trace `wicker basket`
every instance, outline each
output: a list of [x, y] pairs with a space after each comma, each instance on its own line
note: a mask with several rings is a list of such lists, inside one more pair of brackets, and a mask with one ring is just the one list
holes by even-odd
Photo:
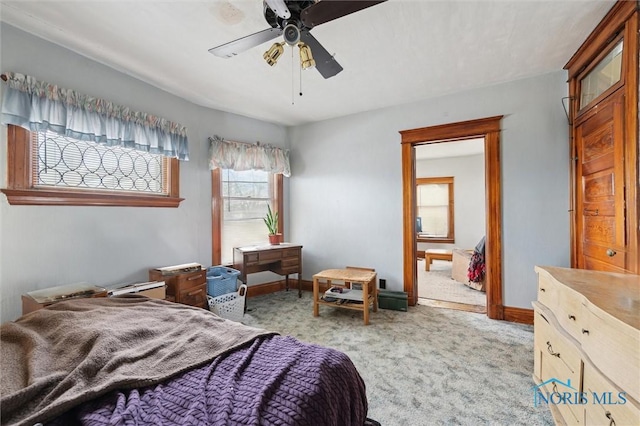
[[209, 308], [210, 311], [226, 319], [238, 322], [242, 320], [244, 314], [245, 300], [247, 289], [247, 285], [241, 284], [237, 292], [229, 293], [219, 296], [213, 297], [211, 296], [207, 296]]

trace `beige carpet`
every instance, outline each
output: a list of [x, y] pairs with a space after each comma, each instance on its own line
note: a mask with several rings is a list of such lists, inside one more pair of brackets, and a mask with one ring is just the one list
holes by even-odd
[[434, 260], [431, 265], [429, 272], [425, 271], [425, 261], [421, 259], [417, 262], [418, 274], [418, 297], [423, 298], [481, 306], [486, 306], [486, 293], [475, 290], [451, 278], [451, 262], [440, 260]]
[[312, 293], [305, 290], [299, 299], [296, 291], [282, 292], [248, 298], [243, 323], [293, 336], [301, 340], [334, 348], [347, 353], [364, 379], [369, 405], [368, 416], [388, 426], [554, 426], [547, 405], [533, 406], [533, 326], [489, 320], [486, 315], [449, 309], [439, 309], [421, 305], [410, 307], [408, 312], [381, 309], [370, 314], [371, 325], [364, 326], [361, 312], [320, 305], [320, 317], [313, 317]]

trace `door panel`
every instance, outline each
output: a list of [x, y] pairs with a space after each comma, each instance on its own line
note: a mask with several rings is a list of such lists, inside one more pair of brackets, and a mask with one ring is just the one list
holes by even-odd
[[627, 267], [625, 235], [626, 231], [625, 214], [624, 163], [623, 106], [623, 97], [620, 93], [603, 102], [576, 127], [576, 141], [578, 163], [576, 169], [577, 184], [578, 246], [577, 259], [579, 268], [621, 272]]

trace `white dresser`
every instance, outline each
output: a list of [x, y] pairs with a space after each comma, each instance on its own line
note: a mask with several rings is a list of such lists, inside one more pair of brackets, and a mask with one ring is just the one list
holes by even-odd
[[548, 403], [556, 424], [583, 425], [640, 426], [640, 276], [553, 267], [535, 267], [538, 274], [538, 299], [534, 304], [534, 380], [540, 385], [537, 403]]

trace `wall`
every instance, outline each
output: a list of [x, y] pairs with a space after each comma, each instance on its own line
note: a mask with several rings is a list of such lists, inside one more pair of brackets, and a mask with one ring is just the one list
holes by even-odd
[[530, 309], [532, 300], [536, 299], [536, 275], [533, 270], [535, 264], [569, 266], [568, 175], [568, 123], [560, 100], [567, 95], [566, 72], [559, 72], [468, 91], [419, 102], [362, 113], [292, 128], [290, 134], [291, 145], [297, 147], [292, 154], [291, 200], [291, 227], [293, 239], [304, 244], [305, 278], [322, 269], [353, 265], [376, 267], [380, 278], [387, 278], [387, 289], [399, 290], [403, 289], [401, 152], [399, 131], [422, 127], [502, 115], [501, 156], [503, 215], [503, 273], [505, 305]]
[[455, 244], [418, 243], [418, 250], [424, 250], [432, 248], [443, 248], [452, 249], [453, 247], [469, 249], [474, 247], [485, 234], [486, 224], [484, 164], [484, 155], [475, 155], [443, 158], [420, 160], [416, 160], [416, 177], [435, 177], [454, 176], [454, 222]]
[[[349, 265], [374, 266], [391, 289], [402, 290], [402, 198], [400, 137], [397, 131], [503, 114], [502, 148], [504, 297], [506, 305], [527, 308], [536, 297], [535, 264], [565, 266], [569, 265], [567, 123], [560, 99], [567, 95], [566, 75], [563, 71], [419, 102], [286, 129], [273, 124], [199, 107], [105, 66], [4, 24], [0, 24], [2, 70], [19, 72], [182, 123], [188, 127], [191, 161], [181, 164], [181, 195], [186, 199], [178, 209], [10, 206], [0, 194], [0, 320], [12, 320], [20, 314], [19, 295], [30, 290], [83, 281], [105, 285], [146, 279], [149, 267], [195, 261], [209, 266], [211, 259], [210, 176], [207, 166], [207, 137], [213, 134], [240, 141], [259, 141], [292, 147], [292, 178], [285, 180], [285, 200], [292, 200], [285, 208], [285, 230], [292, 241], [303, 244], [305, 280], [321, 269]], [[0, 187], [6, 184], [6, 129], [0, 127]], [[249, 283], [268, 281], [269, 277], [256, 276]]]
[[[4, 23], [0, 27], [2, 71], [12, 71], [31, 75], [39, 79], [175, 121], [187, 125], [191, 161], [181, 163], [180, 178], [180, 194], [184, 199], [179, 208], [62, 207], [32, 206], [10, 206], [4, 195], [0, 195], [0, 317], [2, 322], [16, 318], [21, 312], [20, 295], [28, 291], [58, 285], [80, 282], [108, 285], [147, 280], [147, 268], [191, 262], [198, 262], [207, 266], [211, 264], [211, 186], [207, 160], [208, 150], [207, 137], [216, 134], [229, 139], [250, 142], [259, 141], [285, 147], [287, 135], [285, 127], [200, 107], [84, 57], [21, 31]], [[6, 187], [6, 125], [0, 128], [0, 187]], [[250, 283], [271, 280], [271, 273], [251, 277]], [[288, 184], [285, 178], [285, 219], [288, 211]]]

